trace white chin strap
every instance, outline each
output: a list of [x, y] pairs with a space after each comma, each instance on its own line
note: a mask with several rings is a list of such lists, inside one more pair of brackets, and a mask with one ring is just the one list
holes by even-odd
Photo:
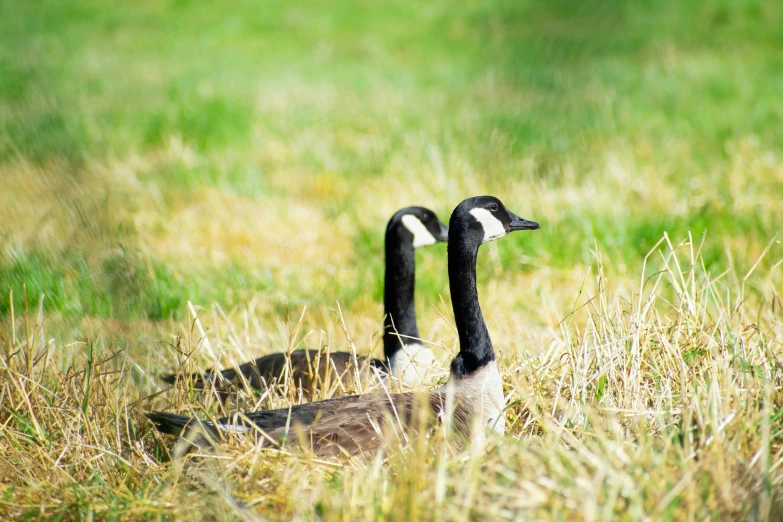
[[424, 225], [416, 216], [409, 214], [402, 215], [402, 224], [410, 231], [413, 236], [413, 247], [416, 248], [423, 246], [433, 245], [437, 242], [435, 238]]
[[482, 226], [484, 231], [484, 242], [495, 240], [505, 236], [507, 233], [502, 222], [492, 215], [492, 214], [489, 210], [482, 208], [473, 208], [470, 212]]

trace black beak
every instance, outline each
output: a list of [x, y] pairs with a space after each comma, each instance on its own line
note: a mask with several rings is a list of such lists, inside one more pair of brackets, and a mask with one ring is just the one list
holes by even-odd
[[509, 212], [512, 219], [509, 225], [509, 231], [528, 230], [532, 230], [539, 229], [540, 227], [539, 223], [523, 219], [513, 213]]
[[439, 232], [435, 237], [437, 241], [442, 242], [447, 242], [448, 240], [448, 228], [444, 223], [440, 222], [439, 223], [440, 227], [440, 231]]

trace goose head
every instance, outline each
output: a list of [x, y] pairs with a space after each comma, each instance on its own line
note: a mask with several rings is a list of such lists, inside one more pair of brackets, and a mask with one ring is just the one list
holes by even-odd
[[401, 245], [409, 245], [414, 248], [431, 245], [440, 242], [448, 241], [448, 228], [432, 210], [422, 207], [414, 207], [401, 208], [390, 220], [387, 227], [387, 237], [393, 236]]
[[501, 238], [513, 231], [522, 230], [532, 230], [541, 228], [538, 223], [521, 218], [508, 210], [498, 198], [491, 196], [477, 196], [465, 200], [457, 206], [451, 216], [450, 225], [451, 229], [459, 233], [462, 239], [469, 241], [478, 245]]

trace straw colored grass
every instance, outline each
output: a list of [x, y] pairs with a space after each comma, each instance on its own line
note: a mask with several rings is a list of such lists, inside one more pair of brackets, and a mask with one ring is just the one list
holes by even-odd
[[[611, 281], [598, 257], [571, 312], [550, 328], [535, 328], [509, 313], [491, 326], [508, 397], [507, 434], [483, 447], [456, 448], [442, 437], [390, 445], [375, 456], [351, 461], [319, 459], [295, 449], [260, 449], [239, 440], [207, 453], [180, 453], [169, 438], [157, 435], [140, 413], [152, 407], [217, 414], [230, 407], [187, 389], [184, 383], [173, 389], [160, 388], [153, 377], [179, 357], [184, 367], [206, 359], [226, 366], [261, 353], [299, 346], [339, 345], [346, 341], [338, 311], [333, 332], [306, 331], [297, 322], [268, 333], [247, 308], [225, 313], [218, 307], [193, 311], [177, 343], [161, 344], [144, 355], [104, 344], [100, 338], [70, 343], [46, 335], [43, 312], [15, 309], [11, 327], [4, 332], [0, 472], [5, 486], [0, 508], [5, 515], [129, 517], [163, 516], [244, 519], [387, 519], [391, 520], [504, 519], [772, 519], [783, 516], [781, 421], [781, 348], [780, 301], [746, 293], [750, 282], [765, 286], [779, 280], [779, 267], [745, 274], [711, 274], [703, 268], [695, 240], [674, 245], [666, 237], [651, 253], [635, 287], [610, 291]], [[281, 407], [298, 400], [285, 389], [282, 394], [238, 395], [238, 406]], [[444, 366], [455, 348], [456, 336], [448, 329], [439, 331]], [[491, 310], [501, 289], [490, 287], [482, 296]], [[318, 398], [331, 396], [333, 388], [322, 391]], [[369, 346], [357, 340], [360, 352]]]

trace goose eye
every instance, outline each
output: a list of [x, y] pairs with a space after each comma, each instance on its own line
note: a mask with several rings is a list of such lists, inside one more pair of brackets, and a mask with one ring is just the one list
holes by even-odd
[[429, 219], [429, 217], [428, 213], [423, 213], [422, 218], [425, 221]]
[[492, 212], [496, 212], [498, 209], [499, 208], [497, 203], [493, 203], [490, 205], [490, 209]]

